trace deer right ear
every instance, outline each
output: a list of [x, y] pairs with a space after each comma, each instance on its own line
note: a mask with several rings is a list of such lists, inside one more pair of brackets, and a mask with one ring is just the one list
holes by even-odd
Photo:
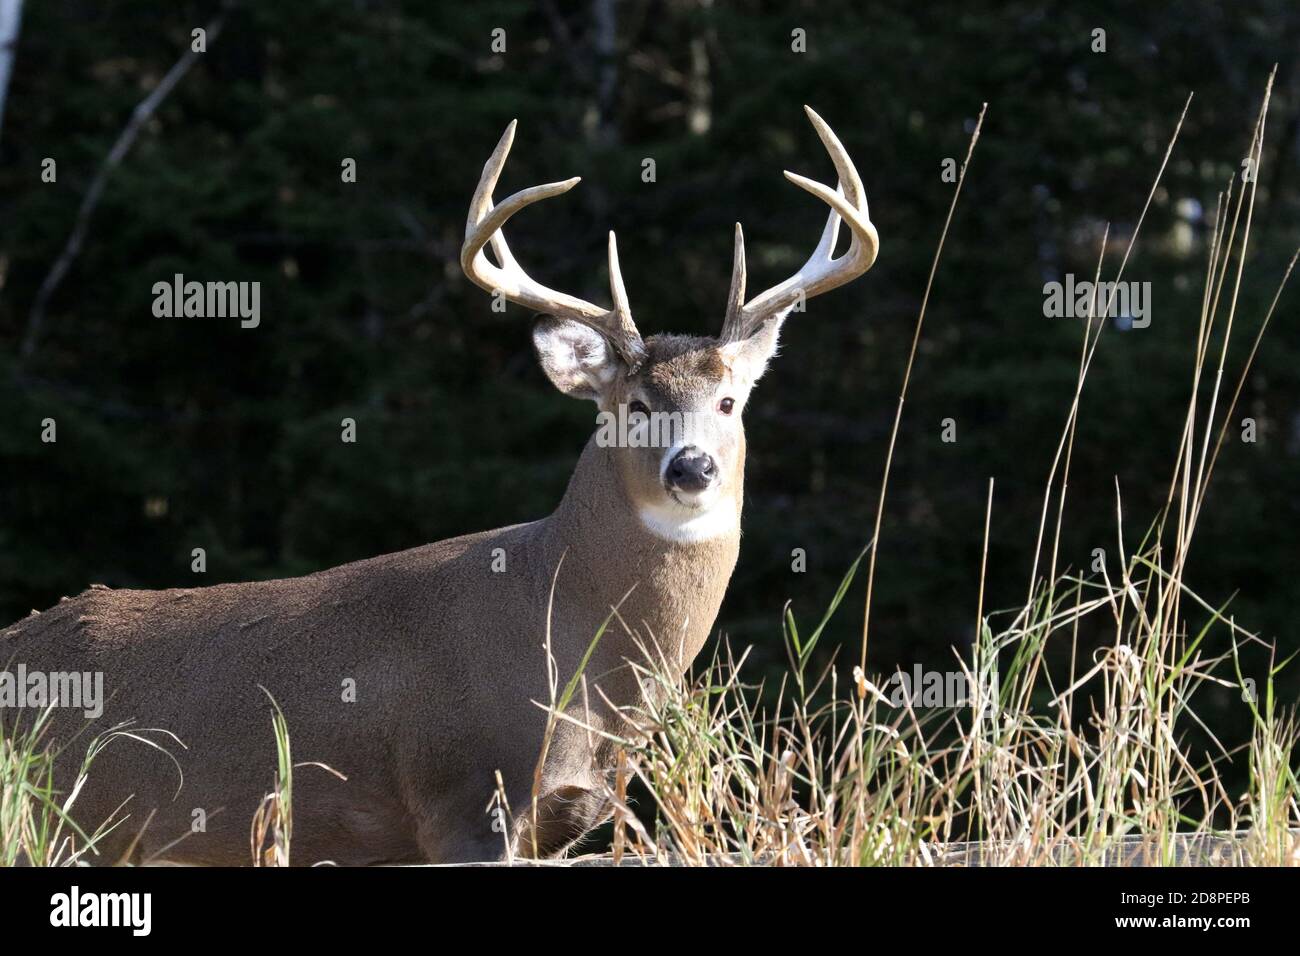
[[533, 342], [541, 365], [548, 378], [561, 392], [572, 397], [599, 400], [602, 393], [614, 381], [622, 361], [603, 335], [576, 321], [543, 315], [533, 329]]

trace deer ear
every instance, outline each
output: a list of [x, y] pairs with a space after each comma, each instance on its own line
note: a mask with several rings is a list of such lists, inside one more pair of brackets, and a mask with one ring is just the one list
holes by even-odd
[[533, 341], [542, 369], [553, 384], [563, 393], [572, 397], [599, 400], [605, 389], [614, 381], [622, 361], [603, 335], [576, 321], [543, 315], [533, 329]]
[[723, 345], [722, 351], [736, 377], [752, 385], [765, 373], [768, 361], [778, 352], [780, 330], [789, 308], [761, 323], [750, 336], [741, 341]]

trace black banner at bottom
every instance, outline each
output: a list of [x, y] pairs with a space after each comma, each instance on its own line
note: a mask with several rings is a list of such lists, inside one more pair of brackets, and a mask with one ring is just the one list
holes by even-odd
[[134, 941], [236, 942], [259, 945], [279, 940], [337, 946], [353, 939], [373, 943], [378, 932], [426, 934], [471, 933], [486, 942], [511, 938], [558, 941], [595, 931], [618, 933], [612, 940], [688, 931], [697, 943], [712, 933], [730, 945], [751, 934], [767, 942], [774, 927], [874, 945], [896, 938], [931, 945], [973, 933], [1042, 930], [1048, 939], [1167, 935], [1180, 942], [1193, 933], [1227, 946], [1260, 930], [1271, 935], [1293, 929], [1300, 871], [1252, 869], [1016, 869], [970, 868], [821, 870], [564, 867], [425, 867], [370, 869], [237, 870], [166, 867], [135, 869], [23, 869], [0, 871], [0, 936], [10, 953], [26, 938]]

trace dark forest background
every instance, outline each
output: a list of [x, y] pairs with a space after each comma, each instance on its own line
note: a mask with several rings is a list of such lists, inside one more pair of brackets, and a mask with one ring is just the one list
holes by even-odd
[[[1070, 273], [1091, 278], [1103, 224], [1112, 223], [1112, 266], [1128, 241], [1188, 92], [1196, 97], [1125, 277], [1153, 284], [1150, 328], [1106, 330], [1083, 398], [1061, 563], [1086, 570], [1096, 546], [1115, 560], [1115, 480], [1123, 491], [1126, 542], [1136, 543], [1164, 501], [1183, 418], [1215, 196], [1240, 167], [1270, 67], [1279, 64], [1228, 382], [1231, 386], [1300, 232], [1300, 6], [1287, 1], [1069, 5], [635, 0], [582, 3], [245, 2], [226, 11], [222, 28], [109, 177], [81, 249], [33, 335], [31, 313], [41, 284], [66, 243], [87, 189], [135, 108], [222, 8], [207, 2], [31, 0], [25, 5], [0, 138], [0, 618], [7, 622], [99, 581], [117, 587], [192, 586], [191, 548], [208, 550], [207, 583], [297, 574], [474, 530], [538, 518], [553, 508], [592, 425], [592, 407], [556, 394], [535, 364], [523, 309], [497, 314], [456, 263], [469, 199], [485, 159], [510, 118], [521, 125], [499, 193], [580, 174], [579, 188], [511, 222], [511, 248], [543, 282], [604, 302], [604, 234], [617, 229], [629, 293], [642, 332], [717, 333], [729, 276], [733, 221], [745, 222], [753, 289], [784, 279], [816, 244], [825, 207], [781, 178], [786, 167], [833, 183], [833, 169], [800, 109], [808, 102], [833, 125], [859, 165], [883, 246], [874, 270], [788, 322], [782, 352], [746, 412], [750, 446], [742, 554], [717, 629], [754, 646], [757, 672], [782, 666], [780, 611], [788, 598], [801, 618], [815, 618], [870, 535], [889, 431], [921, 293], [954, 186], [941, 177], [945, 158], [961, 159], [982, 102], [989, 111], [941, 264], [909, 393], [881, 538], [870, 668], [950, 667], [974, 629], [987, 479], [996, 477], [986, 608], [1023, 601], [1045, 479], [1074, 388], [1081, 324], [1043, 316], [1043, 283]], [[1296, 530], [1300, 517], [1300, 327], [1293, 288], [1275, 318], [1237, 414], [1257, 419], [1259, 441], [1243, 444], [1235, 427], [1216, 473], [1188, 580], [1204, 597], [1288, 651], [1297, 649]], [[236, 320], [155, 319], [152, 286], [180, 271], [189, 279], [262, 282], [262, 326], [243, 331]], [[863, 579], [822, 644], [855, 663]], [[1225, 688], [1201, 701], [1213, 727], [1244, 727], [1245, 707]], [[357, 420], [358, 442], [340, 442], [341, 418]], [[40, 441], [42, 419], [57, 420], [58, 443]], [[357, 182], [341, 182], [340, 162], [356, 159]], [[57, 160], [57, 182], [41, 182], [44, 158]], [[792, 572], [792, 549], [806, 549], [807, 572]], [[957, 442], [942, 442], [942, 419], [955, 419]], [[642, 182], [643, 159], [655, 159], [657, 181]], [[506, 53], [491, 51], [494, 29], [505, 30]], [[1095, 28], [1106, 30], [1106, 52], [1092, 52]], [[792, 50], [793, 30], [806, 31], [806, 53]]]

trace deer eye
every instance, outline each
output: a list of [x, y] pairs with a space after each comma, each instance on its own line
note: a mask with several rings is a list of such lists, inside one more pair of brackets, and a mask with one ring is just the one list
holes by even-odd
[[734, 400], [729, 397], [721, 399], [718, 407], [720, 412], [725, 415], [729, 415], [732, 413], [734, 406]]
[[630, 413], [637, 413], [648, 416], [649, 414], [649, 409], [644, 403], [638, 400], [635, 400], [630, 403], [628, 407]]

